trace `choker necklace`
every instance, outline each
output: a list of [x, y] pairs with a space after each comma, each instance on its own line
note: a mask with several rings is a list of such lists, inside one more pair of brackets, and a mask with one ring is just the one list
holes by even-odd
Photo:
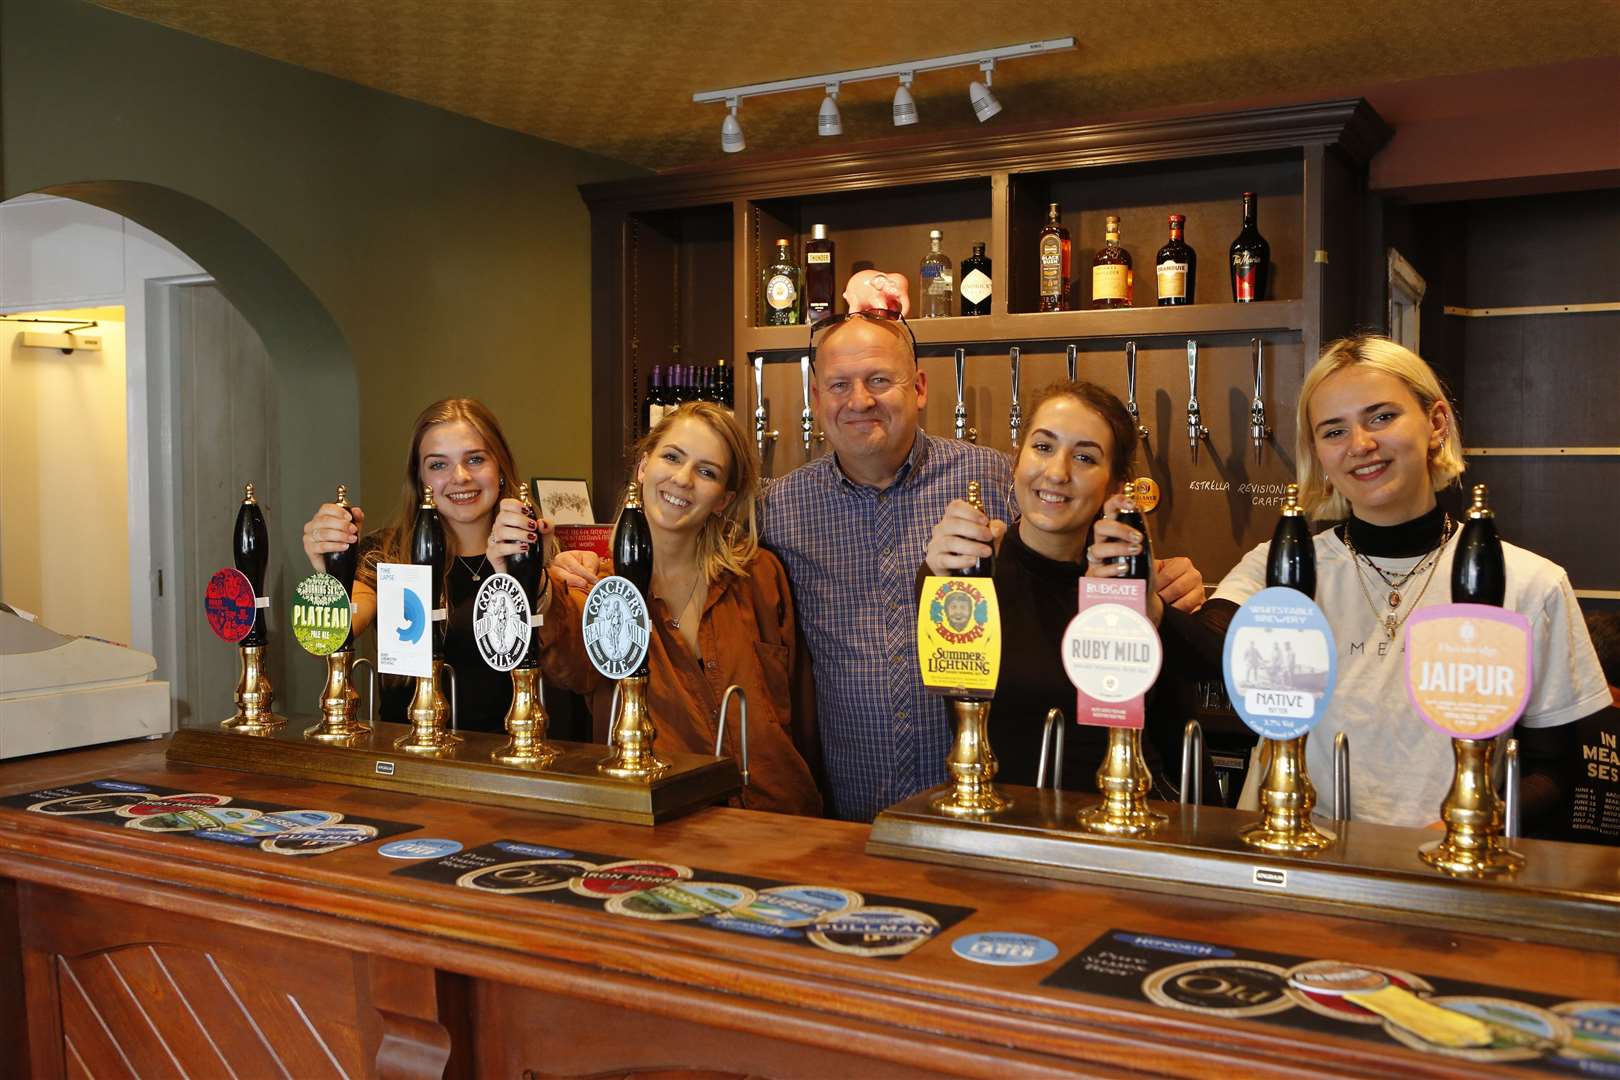
[[479, 565], [475, 568], [471, 567], [469, 561], [469, 557], [456, 556], [458, 561], [465, 568], [469, 569], [472, 581], [476, 583], [481, 580], [482, 572], [487, 566], [487, 552], [480, 558]]
[[[1438, 543], [1409, 570], [1395, 578], [1372, 562], [1371, 558], [1356, 549], [1347, 529], [1343, 540], [1352, 558], [1352, 564], [1357, 582], [1374, 616], [1390, 642], [1394, 642], [1401, 627], [1420, 603], [1438, 567], [1441, 555], [1452, 534], [1452, 521], [1446, 514]], [[1364, 561], [1390, 589], [1387, 599], [1388, 611], [1381, 612], [1368, 587], [1360, 567]], [[1410, 607], [1397, 618], [1403, 599], [1400, 588], [1426, 567], [1427, 573]]]

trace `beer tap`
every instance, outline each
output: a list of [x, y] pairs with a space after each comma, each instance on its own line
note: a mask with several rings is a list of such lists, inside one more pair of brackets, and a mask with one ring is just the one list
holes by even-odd
[[767, 430], [768, 421], [763, 390], [763, 365], [764, 359], [762, 355], [755, 355], [752, 359], [756, 398], [756, 406], [754, 412], [754, 431], [757, 448], [763, 462], [767, 440], [776, 440], [780, 432], [773, 430]]
[[801, 435], [803, 450], [806, 458], [810, 458], [814, 431], [814, 419], [811, 407], [810, 378], [810, 364], [808, 354], [800, 356], [800, 369], [803, 406], [801, 412]]
[[1197, 397], [1198, 366], [1197, 343], [1195, 339], [1187, 339], [1187, 351], [1190, 393], [1187, 409], [1187, 434], [1192, 464], [1196, 466], [1198, 458], [1199, 443], [1209, 435], [1209, 430], [1201, 423], [1199, 403]]
[[1070, 383], [1077, 381], [1077, 370], [1078, 350], [1077, 345], [1071, 344], [1067, 347], [1067, 366], [1068, 380]]
[[436, 754], [461, 742], [461, 737], [445, 729], [450, 707], [439, 686], [445, 669], [444, 648], [447, 602], [444, 577], [449, 552], [445, 529], [436, 507], [432, 487], [424, 485], [410, 541], [411, 563], [430, 567], [429, 631], [432, 657], [429, 675], [415, 677], [407, 718], [411, 730], [394, 741], [395, 748], [411, 753]]
[[[538, 608], [544, 589], [549, 589], [549, 582], [541, 585], [545, 574], [543, 550], [536, 544], [529, 550], [516, 552], [507, 557], [507, 573], [519, 583], [529, 608], [528, 644], [523, 657], [511, 671], [512, 697], [503, 725], [509, 737], [505, 744], [491, 752], [491, 761], [522, 768], [543, 768], [560, 756], [560, 748], [547, 741], [549, 722], [540, 688], [539, 629], [544, 622]], [[518, 484], [518, 498], [531, 523], [538, 518], [527, 481]]]
[[[669, 764], [653, 751], [657, 735], [648, 706], [648, 675], [647, 652], [642, 649], [636, 669], [619, 679], [611, 712], [607, 754], [597, 765], [598, 772], [615, 778], [648, 782], [663, 772]], [[652, 534], [643, 506], [641, 484], [633, 480], [628, 483], [624, 503], [610, 543], [614, 569], [640, 596], [643, 603], [651, 593], [654, 563]], [[760, 359], [755, 357], [757, 378]]]
[[233, 529], [233, 558], [236, 569], [247, 578], [255, 598], [255, 608], [251, 630], [239, 642], [239, 676], [235, 689], [236, 712], [221, 724], [224, 729], [247, 735], [267, 735], [286, 724], [285, 718], [273, 714], [274, 693], [266, 673], [268, 636], [266, 618], [269, 601], [265, 588], [269, 559], [269, 531], [252, 483], [247, 483]]
[[1012, 451], [1017, 452], [1021, 435], [1022, 419], [1020, 397], [1020, 383], [1021, 351], [1019, 346], [1013, 346], [1010, 350], [1011, 378], [1011, 403], [1009, 411], [1009, 423]]
[[1264, 369], [1263, 342], [1258, 338], [1251, 339], [1253, 367], [1254, 389], [1250, 413], [1250, 437], [1255, 453], [1256, 464], [1263, 463], [1263, 450], [1265, 442], [1271, 438], [1272, 430], [1267, 426], [1264, 399]]
[[954, 353], [956, 394], [954, 412], [954, 437], [965, 440], [977, 443], [977, 428], [967, 426], [967, 410], [965, 402], [965, 348], [956, 348]]
[[[1136, 391], [1137, 383], [1137, 349], [1135, 341], [1127, 341], [1125, 347], [1127, 371], [1128, 395], [1126, 405], [1127, 410], [1137, 425], [1138, 437], [1145, 441], [1149, 434], [1148, 429], [1141, 425]], [[1071, 374], [1074, 370], [1074, 346], [1070, 346]]]
[[[339, 648], [327, 656], [327, 680], [320, 699], [321, 722], [305, 730], [305, 737], [321, 742], [344, 743], [370, 730], [368, 725], [359, 722], [357, 718], [359, 695], [353, 684], [352, 668], [355, 662], [352, 631]], [[337, 579], [349, 599], [351, 620], [353, 612], [352, 597], [354, 580], [358, 566], [358, 542], [347, 546], [343, 551], [325, 554], [322, 558], [326, 573]], [[335, 505], [352, 513], [346, 484], [337, 484]]]

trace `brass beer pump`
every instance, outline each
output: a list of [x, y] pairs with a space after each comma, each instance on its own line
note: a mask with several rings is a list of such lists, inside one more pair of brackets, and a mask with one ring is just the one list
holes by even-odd
[[[369, 726], [357, 720], [359, 695], [353, 684], [354, 642], [352, 628], [342, 646], [326, 657], [327, 675], [320, 702], [322, 721], [304, 731], [306, 737], [317, 741], [342, 744], [370, 731]], [[358, 543], [348, 545], [344, 551], [328, 553], [323, 556], [325, 571], [339, 581], [351, 598], [350, 617], [353, 618], [352, 589], [358, 566]], [[346, 510], [350, 509], [346, 485], [338, 484], [336, 490], [336, 505]]]
[[[268, 735], [285, 724], [287, 720], [272, 713], [274, 694], [266, 673], [265, 650], [267, 646], [266, 607], [255, 609], [252, 629], [239, 643], [240, 669], [234, 696], [236, 710], [233, 716], [221, 723], [223, 728], [244, 735]], [[237, 570], [247, 577], [257, 601], [263, 595], [269, 552], [268, 529], [252, 483], [247, 483], [235, 523], [233, 537], [233, 559]]]
[[[987, 726], [991, 700], [953, 696], [949, 699], [956, 730], [946, 764], [952, 780], [951, 790], [935, 799], [932, 805], [941, 812], [958, 817], [984, 817], [1005, 809], [1010, 803], [992, 785], [999, 765], [990, 743]], [[961, 572], [961, 576], [991, 578], [994, 574], [994, 554]], [[984, 514], [980, 482], [969, 481], [967, 502]]]
[[[1263, 820], [1241, 829], [1240, 838], [1247, 845], [1271, 852], [1294, 853], [1317, 851], [1330, 845], [1335, 838], [1317, 828], [1310, 820], [1317, 794], [1307, 771], [1305, 756], [1307, 734], [1286, 740], [1263, 739], [1260, 766], [1264, 771], [1259, 797]], [[1270, 545], [1266, 575], [1267, 587], [1284, 586], [1314, 597], [1316, 581], [1314, 547], [1305, 515], [1298, 503], [1298, 484], [1287, 484], [1284, 508]]]
[[[1102, 802], [1081, 812], [1078, 824], [1087, 832], [1113, 836], [1137, 836], [1153, 831], [1168, 821], [1167, 815], [1151, 810], [1146, 803], [1153, 782], [1141, 747], [1141, 728], [1110, 727], [1104, 760], [1096, 775], [1098, 789], [1104, 798]], [[1134, 505], [1135, 481], [1127, 481], [1123, 488], [1124, 497], [1132, 500], [1129, 509], [1121, 512], [1117, 519], [1139, 531], [1144, 539], [1141, 554], [1130, 557], [1126, 576], [1146, 581], [1153, 561], [1144, 519]]]
[[[648, 666], [644, 656], [634, 672], [620, 680], [609, 731], [609, 754], [596, 768], [602, 773], [616, 778], [649, 781], [668, 768], [667, 762], [657, 756], [653, 748], [656, 736], [647, 703]], [[632, 479], [628, 485], [623, 509], [614, 530], [611, 545], [615, 573], [631, 582], [645, 600], [650, 591], [653, 568], [653, 554], [651, 534], [642, 504], [641, 485]]]
[[[1440, 817], [1446, 829], [1443, 840], [1421, 847], [1419, 854], [1425, 862], [1452, 875], [1476, 877], [1515, 872], [1524, 866], [1525, 857], [1505, 846], [1505, 807], [1495, 788], [1492, 770], [1496, 739], [1453, 738], [1455, 767], [1453, 783], [1442, 804]], [[1501, 606], [1505, 597], [1505, 561], [1484, 484], [1472, 488], [1472, 502], [1459, 536], [1453, 559], [1451, 601]]]
[[448, 549], [443, 525], [437, 512], [431, 487], [425, 486], [411, 538], [411, 558], [413, 563], [429, 566], [431, 575], [431, 605], [428, 613], [433, 656], [430, 675], [416, 677], [407, 716], [412, 729], [395, 741], [395, 748], [417, 754], [437, 754], [463, 740], [444, 726], [449, 707], [440, 688], [445, 627], [441, 614], [446, 604], [444, 576]]
[[[544, 553], [537, 545], [528, 552], [508, 556], [507, 572], [518, 581], [528, 601], [532, 613], [529, 646], [524, 658], [512, 671], [512, 700], [503, 724], [509, 736], [508, 741], [491, 754], [491, 760], [499, 764], [527, 768], [544, 768], [560, 755], [560, 749], [546, 741], [549, 723], [539, 691], [538, 593], [541, 577], [544, 573]], [[531, 520], [536, 516], [527, 481], [519, 483], [518, 496]]]

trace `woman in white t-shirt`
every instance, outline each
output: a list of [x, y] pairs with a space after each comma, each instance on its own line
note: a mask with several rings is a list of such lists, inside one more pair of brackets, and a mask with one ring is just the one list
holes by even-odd
[[[1436, 503], [1436, 493], [1455, 482], [1465, 468], [1456, 416], [1434, 371], [1416, 354], [1385, 338], [1362, 336], [1330, 344], [1304, 381], [1297, 409], [1296, 451], [1301, 504], [1312, 518], [1340, 522], [1316, 535], [1317, 601], [1333, 626], [1339, 679], [1331, 705], [1306, 744], [1308, 769], [1318, 780], [1330, 776], [1333, 740], [1338, 731], [1349, 732], [1353, 819], [1406, 826], [1436, 823], [1454, 771], [1448, 740], [1413, 714], [1404, 688], [1403, 627], [1415, 610], [1450, 602], [1451, 565], [1459, 525]], [[1515, 729], [1521, 752], [1521, 810], [1527, 834], [1559, 807], [1574, 749], [1572, 722], [1611, 705], [1606, 684], [1566, 575], [1558, 564], [1505, 542], [1506, 607], [1525, 615], [1532, 626], [1534, 686], [1525, 711]], [[1268, 543], [1249, 552], [1222, 582], [1204, 611], [1206, 622], [1224, 628], [1237, 606], [1264, 587]], [[1251, 767], [1239, 806], [1255, 808], [1260, 770]], [[1331, 812], [1331, 796], [1325, 793], [1318, 810]]]

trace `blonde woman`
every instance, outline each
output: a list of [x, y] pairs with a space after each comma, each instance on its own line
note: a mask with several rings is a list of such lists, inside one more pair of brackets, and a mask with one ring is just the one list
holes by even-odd
[[[1416, 610], [1450, 602], [1450, 572], [1459, 523], [1437, 504], [1436, 493], [1455, 483], [1465, 467], [1456, 414], [1432, 368], [1412, 351], [1381, 337], [1363, 336], [1333, 342], [1306, 376], [1297, 407], [1296, 457], [1302, 504], [1311, 517], [1338, 523], [1316, 535], [1317, 599], [1333, 627], [1339, 680], [1332, 704], [1308, 742], [1308, 768], [1318, 779], [1330, 775], [1334, 736], [1349, 731], [1354, 819], [1405, 826], [1434, 825], [1451, 780], [1454, 762], [1448, 741], [1413, 714], [1405, 694], [1402, 628]], [[1521, 804], [1526, 833], [1558, 808], [1574, 753], [1572, 722], [1609, 705], [1608, 691], [1566, 575], [1559, 566], [1525, 549], [1504, 543], [1507, 576], [1505, 606], [1526, 615], [1532, 627], [1535, 681], [1526, 710], [1516, 728], [1522, 763]], [[1249, 552], [1219, 586], [1203, 614], [1223, 629], [1237, 606], [1264, 587], [1268, 543]], [[1256, 806], [1259, 770], [1251, 767], [1240, 807]]]
[[[693, 401], [669, 413], [634, 448], [633, 457], [653, 542], [654, 568], [650, 597], [649, 704], [660, 750], [712, 754], [721, 695], [729, 684], [742, 685], [749, 702], [750, 786], [741, 794], [741, 806], [752, 809], [820, 815], [822, 804], [815, 777], [819, 754], [809, 663], [798, 634], [786, 572], [776, 557], [759, 546], [757, 512], [761, 476], [748, 438], [730, 412], [712, 403]], [[553, 569], [543, 604], [542, 667], [548, 680], [589, 696], [599, 738], [605, 741], [613, 684], [599, 675], [586, 657], [579, 626], [585, 591], [568, 589], [565, 576]], [[734, 725], [727, 736], [735, 746]]]

